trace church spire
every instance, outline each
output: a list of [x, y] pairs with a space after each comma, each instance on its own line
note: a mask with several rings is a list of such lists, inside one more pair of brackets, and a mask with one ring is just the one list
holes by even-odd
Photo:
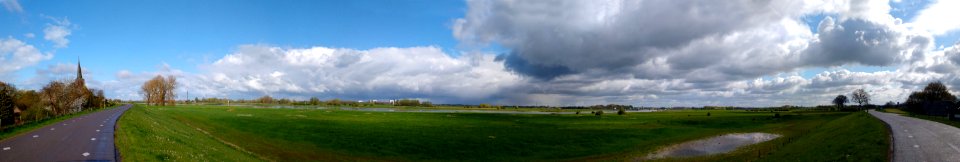
[[83, 79], [82, 76], [82, 70], [80, 65], [79, 56], [78, 58], [78, 65], [77, 78], [78, 80], [82, 80]]

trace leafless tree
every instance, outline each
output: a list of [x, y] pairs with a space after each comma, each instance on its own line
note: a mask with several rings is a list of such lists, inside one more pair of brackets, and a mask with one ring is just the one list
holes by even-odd
[[71, 100], [68, 91], [68, 86], [62, 82], [58, 81], [53, 81], [42, 87], [40, 95], [42, 104], [46, 107], [44, 108], [51, 111], [57, 116], [65, 114], [68, 112]]
[[869, 104], [870, 99], [870, 95], [863, 89], [857, 89], [852, 93], [852, 97], [854, 101], [854, 102], [858, 103], [861, 107], [867, 104]]
[[175, 99], [176, 95], [175, 90], [177, 86], [176, 78], [172, 76], [165, 77], [158, 75], [150, 80], [144, 83], [141, 88], [141, 92], [144, 96], [144, 100], [147, 104], [151, 104], [163, 106], [170, 104], [172, 105], [175, 104]]

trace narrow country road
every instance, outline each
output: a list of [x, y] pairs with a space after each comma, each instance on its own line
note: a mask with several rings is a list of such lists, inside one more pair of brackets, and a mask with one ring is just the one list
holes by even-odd
[[960, 129], [955, 127], [931, 121], [909, 117], [901, 116], [897, 114], [889, 113], [884, 113], [871, 110], [868, 112], [890, 125], [893, 137], [894, 157], [893, 162], [935, 162], [960, 161]]
[[0, 161], [5, 162], [38, 161], [115, 161], [116, 155], [114, 144], [114, 127], [117, 120], [122, 113], [132, 106], [128, 104], [113, 109], [92, 113], [66, 120], [50, 125], [0, 141]]

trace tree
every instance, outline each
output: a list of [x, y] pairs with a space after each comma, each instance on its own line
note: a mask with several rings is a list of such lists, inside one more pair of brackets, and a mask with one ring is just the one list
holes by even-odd
[[884, 108], [893, 108], [896, 104], [892, 101], [887, 101], [889, 102], [885, 103]]
[[164, 83], [163, 89], [163, 93], [165, 97], [163, 101], [164, 101], [172, 105], [175, 104], [176, 95], [175, 90], [177, 86], [176, 79], [174, 76], [168, 76]]
[[938, 81], [930, 83], [921, 91], [911, 93], [905, 103], [907, 110], [915, 112], [923, 112], [923, 105], [928, 103], [943, 102], [955, 103], [957, 100], [956, 96], [952, 95], [944, 84]]
[[933, 82], [928, 84], [921, 93], [923, 93], [924, 99], [927, 101], [937, 101], [956, 102], [957, 98], [949, 92], [948, 88], [941, 82], [937, 81], [938, 82]]
[[264, 104], [269, 104], [273, 103], [274, 99], [268, 95], [264, 95], [266, 96], [263, 96], [257, 99], [257, 102]]
[[340, 106], [341, 102], [341, 100], [339, 99], [335, 99], [337, 98], [327, 101], [328, 105], [339, 106]]
[[838, 107], [836, 108], [841, 108], [845, 105], [844, 104], [849, 102], [848, 98], [846, 96], [842, 95], [838, 95], [833, 101], [832, 103]]
[[859, 106], [863, 107], [865, 104], [869, 104], [870, 96], [864, 89], [856, 89], [852, 94], [853, 101], [859, 104]]
[[144, 83], [141, 87], [141, 93], [143, 94], [144, 98], [148, 105], [151, 104], [163, 106], [167, 104], [175, 104], [176, 94], [174, 90], [177, 88], [176, 78], [172, 76], [165, 77], [158, 75]]
[[420, 105], [424, 107], [433, 107], [433, 106], [432, 102], [426, 101], [425, 101], [420, 104]]
[[16, 90], [14, 86], [0, 81], [0, 129], [4, 126], [10, 125], [14, 124], [15, 119], [14, 112], [16, 94]]
[[46, 109], [50, 110], [53, 114], [57, 116], [66, 114], [69, 110], [69, 104], [70, 98], [68, 86], [64, 83], [59, 81], [53, 81], [45, 85], [41, 90], [40, 95], [41, 99], [41, 103]]
[[315, 97], [311, 97], [309, 100], [309, 104], [312, 105], [319, 105], [321, 101], [320, 100], [319, 98]]

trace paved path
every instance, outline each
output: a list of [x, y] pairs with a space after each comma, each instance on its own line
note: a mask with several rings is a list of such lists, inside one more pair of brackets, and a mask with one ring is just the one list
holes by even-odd
[[931, 121], [909, 117], [901, 116], [897, 114], [877, 112], [870, 109], [869, 113], [877, 117], [890, 125], [893, 134], [894, 142], [894, 162], [935, 162], [960, 161], [960, 129], [955, 127]]
[[117, 108], [106, 110], [77, 117], [46, 126], [42, 128], [0, 141], [0, 162], [43, 161], [115, 161], [114, 134], [114, 127], [117, 120], [122, 113], [131, 107], [131, 105], [124, 105]]

